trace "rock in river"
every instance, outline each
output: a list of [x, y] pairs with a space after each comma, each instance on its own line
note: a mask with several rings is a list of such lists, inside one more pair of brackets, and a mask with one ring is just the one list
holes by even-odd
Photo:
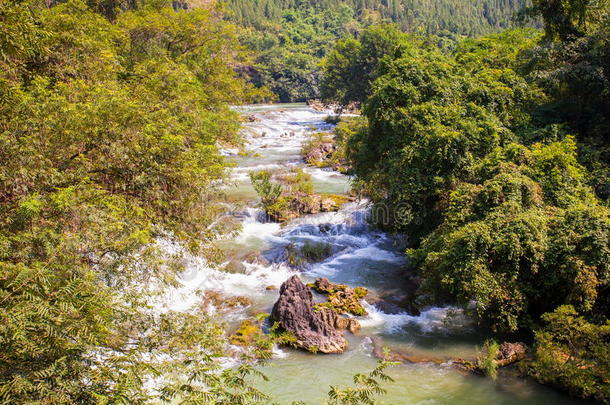
[[280, 289], [280, 296], [272, 311], [272, 318], [279, 323], [282, 328], [290, 332], [296, 337], [298, 346], [307, 350], [325, 353], [341, 353], [347, 348], [347, 342], [343, 335], [318, 312], [314, 311], [314, 304], [311, 291], [302, 282], [296, 274], [283, 283]]

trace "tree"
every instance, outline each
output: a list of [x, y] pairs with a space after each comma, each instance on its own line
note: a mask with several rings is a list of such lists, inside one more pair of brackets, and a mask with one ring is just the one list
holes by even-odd
[[610, 3], [606, 0], [533, 0], [533, 6], [529, 13], [539, 15], [543, 18], [545, 25], [545, 31], [548, 38], [552, 40], [557, 38], [563, 41], [572, 40], [584, 35], [589, 31], [601, 24], [603, 25], [607, 20]]
[[[175, 11], [167, 4], [144, 3], [134, 11], [118, 5], [107, 8], [75, 0], [50, 5], [34, 0], [1, 3], [0, 54], [0, 259], [0, 341], [4, 350], [0, 357], [0, 399], [5, 403], [45, 401], [55, 403], [128, 401], [141, 404], [150, 396], [142, 383], [154, 366], [140, 356], [146, 350], [161, 350], [168, 341], [153, 343], [164, 322], [151, 324], [144, 300], [153, 284], [172, 285], [177, 268], [170, 258], [165, 259], [155, 242], [163, 237], [213, 259], [207, 243], [219, 233], [213, 226], [217, 189], [227, 172], [218, 146], [238, 141], [239, 120], [228, 104], [249, 96], [250, 88], [237, 78], [232, 68], [242, 58], [234, 31], [214, 10]], [[206, 326], [196, 333], [203, 343], [217, 339], [220, 327], [210, 320], [201, 320]], [[170, 321], [176, 327], [194, 320], [178, 315]], [[176, 342], [173, 357], [184, 356]], [[213, 368], [214, 360], [210, 358], [199, 363]]]
[[358, 39], [350, 38], [339, 41], [322, 63], [324, 73], [321, 85], [321, 97], [327, 101], [338, 102], [344, 105], [354, 102], [364, 102], [371, 93], [371, 85], [379, 74], [380, 66], [384, 58], [393, 58], [398, 51], [400, 41], [403, 36], [394, 25], [375, 25], [367, 28], [361, 33]]

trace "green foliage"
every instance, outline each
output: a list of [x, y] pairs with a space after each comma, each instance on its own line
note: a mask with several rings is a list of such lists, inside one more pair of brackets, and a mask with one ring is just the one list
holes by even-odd
[[320, 284], [317, 279], [315, 283], [307, 285], [319, 293], [327, 295], [328, 301], [322, 303], [316, 304], [316, 307], [325, 307], [330, 309], [339, 314], [344, 314], [348, 313], [357, 316], [364, 316], [368, 314], [360, 302], [368, 293], [367, 289], [363, 287], [357, 287], [353, 289], [343, 284]]
[[590, 1], [570, 0], [532, 0], [532, 6], [528, 11], [529, 14], [541, 16], [545, 23], [546, 36], [550, 39], [558, 38], [563, 41], [572, 40], [601, 25], [607, 24], [608, 13], [610, 10], [610, 3], [606, 0], [594, 0]]
[[[372, 199], [377, 224], [409, 234], [412, 243], [408, 252], [422, 279], [418, 300], [422, 305], [453, 301], [472, 311], [484, 325], [501, 334], [535, 330], [541, 319], [549, 325], [536, 332], [537, 352], [531, 371], [540, 381], [560, 385], [579, 397], [607, 398], [607, 326], [610, 304], [607, 298], [610, 279], [610, 211], [607, 207], [608, 150], [607, 49], [607, 7], [606, 2], [534, 1], [534, 9], [546, 21], [546, 37], [525, 28], [458, 42], [451, 53], [427, 41], [403, 36], [383, 58], [370, 58], [369, 95], [363, 109], [369, 126], [347, 134], [347, 158], [355, 170], [358, 189]], [[357, 91], [341, 85], [336, 75], [348, 75], [363, 44], [351, 37], [338, 45], [327, 69], [329, 83], [338, 82], [333, 97], [338, 98]], [[497, 345], [487, 342], [478, 367], [495, 376]], [[353, 75], [352, 83], [367, 76]]]
[[496, 359], [498, 355], [500, 345], [496, 341], [492, 340], [486, 340], [477, 358], [477, 367], [484, 372], [485, 375], [495, 380], [497, 377], [497, 367]]
[[318, 262], [323, 260], [329, 257], [332, 253], [332, 247], [330, 244], [321, 242], [315, 243], [310, 242], [306, 241], [301, 248], [301, 252], [304, 258], [309, 262]]
[[[158, 373], [166, 373], [165, 363], [145, 359], [144, 352], [169, 350], [172, 360], [184, 356], [186, 338], [210, 348], [210, 357], [222, 351], [209, 337], [217, 338], [222, 329], [211, 320], [178, 315], [159, 318], [147, 311], [146, 298], [153, 284], [172, 285], [177, 267], [171, 258], [164, 259], [154, 241], [163, 236], [213, 260], [213, 252], [205, 247], [219, 232], [212, 224], [216, 214], [216, 193], [225, 176], [225, 165], [217, 147], [238, 141], [239, 119], [228, 105], [248, 98], [252, 90], [236, 77], [232, 67], [242, 59], [234, 29], [213, 10], [174, 11], [168, 4], [105, 2], [49, 2], [33, 1], [5, 1], [0, 4], [0, 201], [0, 342], [4, 350], [0, 357], [0, 398], [3, 403], [45, 402], [50, 403], [128, 402], [141, 404], [158, 394], [144, 390], [144, 382]], [[168, 326], [183, 331], [185, 336], [157, 341]], [[215, 359], [191, 357], [198, 367], [214, 368]]]
[[452, 0], [444, 0], [433, 2], [429, 0], [401, 0], [384, 2], [352, 0], [345, 1], [333, 0], [309, 0], [305, 1], [295, 0], [261, 0], [250, 2], [238, 0], [228, 0], [229, 7], [235, 14], [233, 18], [243, 24], [262, 27], [268, 22], [276, 23], [284, 21], [290, 22], [298, 17], [297, 9], [313, 10], [321, 14], [337, 15], [333, 19], [339, 19], [345, 15], [349, 17], [348, 23], [353, 24], [351, 18], [368, 25], [382, 20], [396, 23], [401, 29], [431, 34], [446, 32], [468, 35], [481, 35], [510, 25], [513, 13], [526, 5], [524, 1], [485, 0], [468, 3], [458, 3]]
[[338, 41], [334, 48], [325, 58], [322, 63], [323, 73], [323, 78], [320, 85], [321, 89], [321, 97], [326, 101], [335, 102], [346, 105], [352, 102], [364, 102], [370, 94], [372, 82], [376, 79], [379, 73], [381, 63], [384, 58], [393, 56], [397, 52], [401, 39], [405, 36], [393, 25], [375, 25], [366, 28], [359, 35], [358, 39], [349, 38]]
[[381, 383], [390, 383], [394, 381], [386, 372], [387, 368], [398, 363], [383, 361], [379, 361], [378, 365], [372, 372], [367, 375], [363, 374], [356, 374], [353, 379], [355, 387], [345, 388], [332, 386], [328, 394], [328, 399], [325, 403], [329, 405], [373, 405], [378, 403], [375, 397], [385, 394], [386, 390], [382, 387]]
[[590, 176], [579, 162], [576, 139], [550, 125], [542, 110], [552, 97], [539, 82], [528, 82], [525, 55], [537, 46], [541, 35], [531, 30], [522, 29], [461, 41], [450, 56], [420, 40], [402, 37], [393, 58], [386, 57], [381, 64], [372, 60], [380, 76], [372, 82], [372, 93], [363, 108], [369, 127], [347, 134], [347, 156], [356, 171], [358, 188], [373, 200], [379, 225], [407, 233], [413, 242], [409, 253], [424, 278], [418, 294], [421, 304], [456, 301], [466, 307], [474, 303], [474, 310], [482, 323], [499, 332], [509, 332], [531, 327], [541, 315], [563, 304], [573, 304], [586, 313], [608, 314], [608, 304], [602, 296], [608, 285], [608, 224], [609, 212], [596, 197], [589, 183]]
[[260, 336], [262, 332], [260, 326], [249, 320], [244, 320], [246, 321], [242, 321], [239, 327], [235, 333], [228, 338], [230, 342], [235, 345], [247, 346], [252, 344], [256, 338]]
[[[420, 292], [430, 299], [446, 299], [452, 296], [465, 305], [472, 301], [476, 302], [476, 312], [496, 330], [511, 331], [530, 326], [532, 320], [561, 304], [572, 303], [585, 312], [594, 309], [607, 313], [606, 302], [597, 300], [598, 295], [608, 287], [608, 238], [610, 213], [607, 208], [597, 205], [591, 191], [586, 189], [583, 177], [584, 169], [576, 163], [572, 139], [561, 142], [544, 145], [535, 144], [530, 150], [521, 147], [520, 166], [515, 162], [499, 163], [497, 171], [490, 179], [479, 184], [465, 183], [460, 185], [448, 197], [443, 223], [423, 241], [419, 248], [411, 251], [425, 278]], [[551, 160], [557, 163], [538, 171], [549, 152], [555, 157]], [[553, 178], [562, 180], [554, 183]]]
[[[250, 175], [251, 181], [255, 190], [261, 199], [261, 205], [270, 219], [279, 222], [283, 222], [300, 216], [305, 213], [316, 213], [320, 212], [322, 208], [322, 196], [314, 193], [314, 188], [310, 175], [306, 173], [300, 168], [294, 168], [289, 171], [272, 173], [267, 171], [251, 172]], [[330, 199], [333, 203], [333, 208], [338, 208], [336, 201], [331, 194]]]
[[535, 359], [530, 365], [530, 373], [543, 383], [553, 384], [568, 390], [573, 396], [595, 398], [601, 401], [607, 400], [610, 396], [610, 386], [607, 379], [610, 374], [610, 323], [598, 325], [587, 322], [572, 306], [560, 306], [555, 311], [542, 316], [546, 326], [536, 332], [536, 344]]
[[312, 194], [314, 190], [313, 189], [312, 176], [309, 174], [304, 172], [302, 168], [294, 168], [285, 178], [285, 182], [289, 188], [289, 192], [293, 193], [297, 193]]
[[[242, 69], [257, 86], [268, 86], [282, 102], [306, 100], [319, 97], [321, 89], [318, 83], [322, 75], [319, 61], [330, 52], [338, 38], [356, 35], [366, 27], [381, 23], [393, 23], [403, 31], [442, 35], [444, 40], [450, 41], [458, 35], [479, 35], [511, 26], [512, 15], [526, 4], [524, 0], [478, 0], [474, 2], [458, 2], [454, 0], [395, 0], [387, 2], [352, 0], [347, 1], [329, 0], [304, 1], [296, 0], [258, 0], [254, 1], [228, 0], [227, 5], [232, 12], [229, 18], [244, 27], [241, 36], [243, 45], [257, 52], [256, 62]], [[346, 39], [338, 48], [347, 56], [354, 42]], [[333, 60], [337, 72], [355, 65], [343, 65], [344, 59], [338, 58]], [[331, 83], [327, 81], [322, 90], [329, 98], [338, 99], [341, 95], [328, 92]], [[346, 87], [348, 78], [337, 74], [336, 79]], [[370, 85], [365, 81], [360, 81], [365, 90]]]
[[269, 206], [275, 204], [278, 200], [282, 192], [282, 188], [281, 184], [276, 184], [271, 181], [271, 173], [268, 171], [260, 171], [258, 172], [251, 172], [250, 177], [253, 187], [262, 200], [263, 206]]
[[[441, 202], [450, 188], [458, 182], [470, 179], [475, 164], [510, 137], [505, 127], [514, 123], [521, 104], [527, 103], [531, 97], [526, 88], [518, 93], [516, 99], [510, 98], [513, 92], [508, 85], [515, 81], [524, 88], [525, 83], [514, 76], [494, 68], [486, 68], [473, 56], [471, 65], [466, 65], [416, 40], [401, 44], [401, 56], [384, 66], [385, 74], [375, 81], [372, 94], [364, 108], [369, 124], [369, 131], [361, 131], [349, 140], [348, 156], [352, 162], [361, 188], [370, 194], [374, 202], [381, 204], [389, 210], [389, 222], [394, 227], [406, 231], [416, 239], [440, 224], [442, 208]], [[530, 32], [522, 31], [520, 37], [530, 37]], [[462, 60], [467, 59], [463, 52], [459, 54]], [[499, 42], [504, 34], [498, 34]]]
[[[607, 135], [610, 128], [610, 119], [607, 112], [610, 108], [610, 68], [610, 24], [587, 24], [581, 35], [568, 41], [546, 41], [532, 51], [526, 69], [532, 79], [547, 91], [552, 98], [552, 104], [545, 105], [542, 111], [547, 122], [558, 125], [575, 134], [580, 144], [579, 151], [580, 159], [592, 173], [592, 183], [600, 197], [607, 200], [610, 196], [610, 143]], [[610, 21], [610, 9], [607, 2], [602, 21]], [[594, 13], [597, 2], [590, 2]]]
[[297, 347], [297, 339], [292, 332], [284, 330], [278, 322], [274, 322], [270, 328], [269, 333], [273, 342], [279, 345]]

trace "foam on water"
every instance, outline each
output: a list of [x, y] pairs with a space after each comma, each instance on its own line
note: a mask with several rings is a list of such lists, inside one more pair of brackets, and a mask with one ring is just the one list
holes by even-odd
[[427, 334], [449, 334], [457, 332], [463, 332], [471, 326], [471, 322], [464, 314], [462, 309], [453, 306], [439, 307], [431, 307], [421, 312], [419, 316], [411, 315], [405, 312], [396, 314], [389, 314], [385, 313], [374, 306], [364, 301], [363, 305], [368, 313], [368, 315], [359, 321], [363, 328], [371, 328], [380, 330], [386, 333], [396, 333], [400, 334], [405, 333], [405, 327], [410, 326], [415, 327], [421, 332]]
[[394, 252], [389, 251], [381, 248], [375, 245], [370, 245], [363, 248], [355, 250], [349, 257], [351, 259], [371, 259], [377, 261], [381, 261], [393, 263], [404, 263], [404, 257], [399, 255]]
[[270, 241], [281, 242], [283, 239], [277, 236], [281, 228], [279, 223], [262, 221], [265, 215], [261, 209], [252, 208], [248, 208], [245, 213], [245, 217], [242, 223], [242, 228], [235, 240], [238, 243], [246, 243], [253, 239], [264, 241]]
[[410, 322], [412, 317], [406, 313], [392, 314], [387, 314], [366, 302], [365, 300], [362, 303], [368, 315], [358, 320], [363, 328], [368, 328], [375, 329], [389, 333], [397, 333], [402, 331], [402, 327]]
[[[298, 109], [290, 109], [279, 111], [268, 112], [255, 109], [251, 109], [254, 115], [256, 121], [249, 123], [243, 133], [247, 142], [248, 148], [259, 153], [264, 152], [266, 154], [277, 152], [292, 153], [298, 155], [303, 142], [309, 137], [312, 130], [319, 131], [328, 131], [333, 127], [322, 120], [329, 114], [326, 112], [316, 112], [312, 110]], [[248, 111], [247, 107], [242, 111]], [[283, 156], [284, 159], [288, 156]]]
[[448, 306], [444, 307], [432, 307], [422, 311], [420, 315], [412, 319], [412, 323], [418, 326], [424, 333], [448, 333], [463, 332], [472, 326], [472, 320], [471, 320], [465, 316], [463, 309], [452, 306]]
[[276, 345], [275, 344], [272, 348], [272, 354], [274, 358], [281, 359], [287, 358], [289, 355], [287, 351], [283, 350]]
[[180, 286], [176, 288], [167, 289], [163, 297], [156, 305], [159, 311], [188, 311], [201, 305], [204, 291], [217, 291], [226, 296], [233, 296], [238, 295], [242, 296], [257, 297], [265, 294], [265, 287], [271, 285], [278, 285], [293, 275], [295, 271], [281, 264], [274, 264], [267, 266], [258, 264], [244, 263], [246, 269], [244, 273], [228, 273], [208, 265], [204, 259], [191, 257], [186, 269], [178, 279]]
[[[175, 288], [165, 288], [162, 296], [154, 303], [157, 310], [162, 312], [170, 310], [175, 311], [188, 311], [198, 306], [202, 301], [202, 296], [205, 291], [217, 291], [226, 296], [233, 296], [237, 295], [255, 297], [264, 294], [265, 288], [270, 285], [279, 285], [296, 272], [280, 262], [268, 265], [242, 262], [245, 269], [244, 273], [230, 273], [221, 270], [226, 263], [215, 266], [211, 266], [204, 258], [191, 255], [182, 251], [180, 247], [166, 240], [160, 240], [159, 246], [166, 251], [168, 256], [182, 254], [185, 269], [178, 278], [179, 286]], [[255, 241], [271, 243], [283, 243], [284, 239], [278, 236], [280, 225], [272, 222], [261, 222], [262, 213], [261, 209], [249, 208], [244, 212], [241, 232], [233, 239], [238, 244], [251, 244]]]

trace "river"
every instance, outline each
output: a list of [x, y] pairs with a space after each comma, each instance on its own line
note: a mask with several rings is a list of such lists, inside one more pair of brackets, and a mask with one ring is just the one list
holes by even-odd
[[[197, 290], [216, 290], [227, 296], [244, 295], [253, 301], [252, 305], [228, 316], [226, 320], [232, 325], [259, 311], [269, 312], [278, 295], [278, 290], [267, 290], [268, 286], [278, 286], [290, 276], [298, 272], [306, 283], [322, 276], [336, 282], [368, 288], [372, 295], [398, 301], [403, 293], [408, 265], [399, 245], [391, 236], [373, 229], [366, 223], [367, 209], [365, 201], [348, 203], [338, 212], [306, 216], [282, 225], [265, 221], [261, 211], [256, 205], [256, 195], [250, 184], [248, 173], [252, 170], [271, 169], [298, 166], [313, 176], [315, 191], [340, 194], [349, 192], [350, 178], [339, 173], [318, 168], [305, 167], [300, 155], [301, 144], [315, 131], [330, 131], [333, 127], [323, 121], [327, 113], [316, 112], [303, 104], [241, 107], [241, 112], [256, 118], [245, 125], [244, 133], [250, 155], [242, 156], [233, 151], [227, 151], [230, 160], [236, 163], [231, 175], [235, 184], [228, 191], [228, 200], [239, 207], [233, 215], [243, 225], [237, 235], [220, 243], [229, 260], [243, 264], [239, 271], [231, 273], [207, 267], [200, 261], [193, 258], [183, 278], [184, 288], [173, 298], [172, 309], [186, 309], [201, 299], [193, 292]], [[353, 374], [373, 370], [377, 361], [372, 354], [371, 337], [383, 339], [384, 344], [415, 356], [448, 359], [457, 357], [474, 358], [483, 339], [474, 331], [468, 319], [456, 308], [427, 308], [418, 315], [409, 314], [405, 309], [395, 308], [387, 313], [365, 303], [368, 315], [358, 318], [363, 328], [357, 337], [345, 332], [350, 344], [348, 350], [341, 355], [322, 355], [284, 348], [275, 349], [272, 361], [262, 369], [270, 381], [257, 384], [258, 388], [271, 395], [275, 401], [285, 404], [298, 400], [312, 404], [322, 404], [330, 385], [351, 385]], [[501, 374], [496, 381], [462, 374], [445, 362], [441, 364], [423, 362], [392, 367], [388, 373], [397, 381], [386, 385], [388, 392], [380, 401], [387, 404], [449, 404], [453, 405], [500, 404], [568, 405], [578, 403], [555, 391], [527, 380]], [[302, 244], [306, 241], [332, 244], [334, 254], [323, 262], [310, 265], [303, 271], [292, 269], [282, 262], [282, 252], [288, 243]]]

